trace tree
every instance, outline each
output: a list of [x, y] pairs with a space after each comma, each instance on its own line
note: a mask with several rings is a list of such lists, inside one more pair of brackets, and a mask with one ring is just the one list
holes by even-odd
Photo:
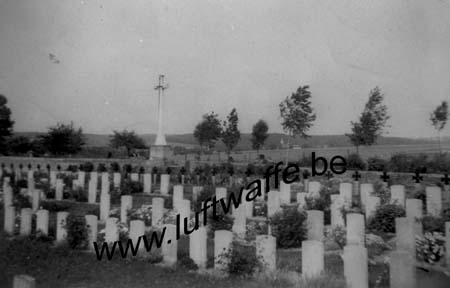
[[7, 142], [8, 150], [9, 152], [14, 155], [18, 155], [25, 154], [32, 150], [33, 148], [32, 144], [29, 138], [24, 136], [16, 136], [9, 138]]
[[127, 149], [127, 154], [130, 155], [131, 150], [134, 149], [143, 149], [147, 148], [147, 147], [143, 139], [137, 135], [136, 135], [134, 131], [130, 131], [124, 130], [120, 132], [116, 131], [113, 131], [114, 134], [111, 136], [110, 142], [110, 146], [114, 148], [119, 148], [123, 147]]
[[220, 120], [218, 119], [218, 115], [213, 112], [209, 114], [204, 114], [201, 122], [198, 123], [194, 131], [194, 136], [197, 140], [202, 148], [205, 146], [209, 149], [212, 149], [215, 145], [216, 141], [221, 137], [221, 132], [222, 132]]
[[295, 93], [294, 93], [279, 104], [280, 112], [282, 120], [282, 126], [284, 131], [294, 138], [298, 136], [305, 138], [310, 137], [305, 133], [311, 128], [316, 117], [310, 102], [311, 94], [308, 90], [309, 86], [300, 86]]
[[237, 112], [235, 108], [233, 108], [229, 115], [227, 117], [227, 121], [224, 121], [223, 123], [222, 140], [226, 147], [228, 156], [235, 146], [236, 146], [240, 139], [240, 132], [238, 128], [238, 116]]
[[12, 135], [14, 121], [11, 120], [11, 111], [7, 105], [6, 105], [8, 101], [6, 97], [0, 94], [0, 151], [6, 151], [7, 149], [6, 144], [8, 137]]
[[351, 143], [355, 146], [358, 154], [359, 154], [359, 146], [363, 145], [366, 146], [370, 146], [376, 143], [378, 137], [381, 135], [389, 117], [387, 113], [387, 106], [383, 104], [384, 96], [379, 88], [377, 87], [370, 91], [369, 98], [360, 117], [358, 122], [351, 122], [351, 127], [352, 133], [345, 135], [350, 138]]
[[82, 148], [85, 143], [85, 139], [81, 128], [75, 129], [72, 122], [70, 124], [66, 124], [58, 123], [55, 127], [50, 127], [47, 134], [40, 136], [41, 142], [43, 146], [49, 152], [55, 155], [75, 154], [79, 152]]
[[252, 135], [251, 140], [252, 144], [252, 148], [257, 150], [258, 155], [259, 151], [263, 146], [268, 136], [267, 131], [268, 133], [268, 125], [265, 121], [261, 119], [256, 123], [255, 124], [252, 129]]
[[449, 113], [448, 110], [448, 105], [447, 101], [442, 101], [441, 105], [438, 105], [434, 111], [430, 114], [430, 119], [432, 124], [437, 131], [438, 135], [438, 137], [439, 153], [442, 154], [441, 147], [440, 134], [441, 130], [443, 130], [447, 122]]

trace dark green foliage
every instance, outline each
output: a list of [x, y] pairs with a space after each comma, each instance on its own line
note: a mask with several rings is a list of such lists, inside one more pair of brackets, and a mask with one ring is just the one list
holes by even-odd
[[17, 211], [23, 208], [31, 208], [32, 206], [30, 199], [28, 197], [21, 194], [17, 194], [14, 198], [14, 202], [13, 204]]
[[316, 116], [313, 110], [310, 99], [311, 97], [311, 93], [308, 85], [304, 86], [300, 86], [295, 93], [292, 93], [291, 97], [286, 97], [284, 101], [279, 104], [280, 114], [282, 121], [281, 125], [282, 125], [284, 131], [293, 137], [300, 136], [304, 138], [310, 137], [306, 134], [312, 126], [316, 118]]
[[6, 105], [7, 103], [7, 98], [4, 96], [0, 94], [0, 150], [0, 154], [3, 154], [5, 150], [7, 152], [7, 148], [6, 144], [8, 137], [12, 135], [14, 122], [11, 118], [11, 112], [10, 108]]
[[120, 172], [120, 166], [117, 162], [113, 162], [110, 164], [112, 172]]
[[80, 171], [83, 171], [88, 173], [94, 171], [94, 166], [92, 162], [85, 162], [85, 163], [80, 165]]
[[196, 125], [194, 132], [194, 136], [200, 145], [201, 147], [205, 147], [209, 150], [213, 148], [216, 142], [221, 136], [222, 130], [220, 120], [218, 119], [218, 115], [213, 112], [203, 115], [202, 121]]
[[289, 207], [277, 213], [270, 218], [270, 224], [272, 228], [272, 235], [277, 238], [277, 243], [278, 247], [282, 248], [301, 247], [301, 242], [306, 239], [306, 231], [305, 222], [307, 217], [305, 213], [298, 210], [297, 207]]
[[132, 131], [130, 131], [124, 130], [120, 132], [116, 131], [113, 131], [114, 134], [111, 136], [110, 143], [111, 147], [116, 148], [125, 148], [127, 151], [128, 155], [130, 155], [132, 150], [135, 149], [143, 149], [147, 148], [147, 147], [144, 140]]
[[79, 202], [87, 202], [88, 200], [88, 191], [83, 188], [79, 187], [76, 188], [76, 189], [72, 191], [72, 198]]
[[388, 161], [384, 159], [376, 157], [369, 157], [367, 161], [367, 169], [370, 171], [384, 171], [388, 169]]
[[395, 218], [401, 217], [405, 217], [405, 211], [403, 207], [395, 204], [387, 204], [385, 205], [379, 206], [375, 212], [374, 216], [370, 217], [369, 220], [368, 229], [376, 233], [384, 232], [385, 233], [395, 233]]
[[257, 271], [262, 268], [263, 264], [260, 259], [256, 255], [256, 250], [254, 246], [246, 244], [242, 244], [236, 241], [233, 241], [229, 250], [222, 253], [219, 257], [219, 263], [227, 264], [227, 272], [232, 275], [245, 277], [247, 276], [251, 276]]
[[65, 227], [67, 231], [67, 241], [69, 245], [72, 249], [78, 248], [82, 249], [87, 247], [88, 241], [88, 231], [86, 225], [85, 218], [82, 216], [77, 216], [69, 215], [66, 220]]
[[187, 270], [192, 271], [198, 270], [198, 266], [197, 265], [190, 257], [188, 253], [182, 253], [182, 254], [178, 256], [177, 265], [177, 266]]
[[268, 133], [268, 127], [267, 123], [263, 120], [261, 119], [255, 124], [254, 125], [252, 129], [252, 135], [251, 140], [252, 144], [252, 148], [258, 151], [263, 147], [266, 140], [268, 136], [267, 131]]
[[352, 144], [357, 148], [362, 145], [367, 146], [373, 145], [381, 134], [385, 125], [389, 117], [387, 113], [387, 106], [383, 104], [384, 96], [379, 88], [377, 87], [370, 91], [370, 95], [368, 101], [365, 105], [364, 109], [359, 118], [359, 122], [351, 122], [352, 129], [352, 133], [345, 135], [349, 137]]
[[439, 232], [444, 233], [445, 231], [445, 223], [446, 221], [450, 221], [450, 219], [445, 219], [442, 217], [436, 217], [429, 215], [427, 215], [422, 218], [423, 231], [426, 232]]
[[40, 136], [42, 143], [46, 150], [55, 155], [75, 154], [82, 150], [82, 148], [85, 143], [85, 139], [81, 128], [75, 129], [73, 123], [67, 124], [58, 123], [56, 126], [50, 128], [47, 134]]
[[9, 154], [14, 155], [23, 155], [27, 153], [33, 149], [32, 143], [31, 142], [29, 138], [24, 136], [15, 136], [7, 140], [7, 145]]
[[351, 153], [347, 158], [347, 168], [353, 170], [365, 170], [366, 168], [366, 164], [362, 158], [357, 154], [355, 153]]
[[143, 184], [140, 182], [134, 181], [127, 179], [121, 182], [121, 193], [122, 195], [126, 195], [138, 193], [142, 193], [143, 191]]
[[97, 171], [98, 173], [107, 172], [107, 168], [105, 164], [103, 163], [99, 163], [97, 167]]
[[228, 154], [230, 153], [240, 140], [240, 132], [238, 128], [238, 116], [237, 112], [235, 108], [233, 108], [229, 115], [227, 117], [227, 121], [224, 121], [223, 126], [223, 130], [221, 135], [222, 141], [225, 145], [227, 149]]
[[42, 209], [48, 210], [50, 213], [54, 212], [54, 213], [62, 211], [68, 211], [73, 204], [70, 202], [63, 201], [49, 200], [45, 201], [45, 200], [40, 202], [40, 207], [41, 205]]
[[214, 217], [212, 209], [209, 209], [208, 212], [207, 224], [208, 224], [210, 228], [209, 233], [209, 237], [212, 238], [214, 237], [214, 232], [217, 230], [227, 230], [231, 231], [233, 224], [233, 217], [228, 214], [225, 214], [221, 207], [218, 206], [216, 210], [216, 217]]

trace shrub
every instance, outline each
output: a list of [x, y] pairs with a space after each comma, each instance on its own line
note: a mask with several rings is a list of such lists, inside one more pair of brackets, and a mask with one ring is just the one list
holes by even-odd
[[384, 159], [376, 157], [369, 157], [367, 161], [368, 170], [371, 171], [383, 171], [387, 170], [388, 165], [388, 161]]
[[50, 200], [46, 200], [48, 201], [41, 201], [40, 204], [41, 208], [47, 210], [50, 212], [54, 212], [67, 211], [73, 205], [69, 202], [61, 201]]
[[307, 217], [305, 213], [298, 210], [297, 207], [289, 207], [274, 214], [270, 219], [270, 224], [272, 228], [272, 233], [277, 239], [277, 245], [281, 248], [300, 247], [302, 242], [306, 237], [306, 227], [305, 223]]
[[198, 270], [198, 266], [197, 265], [190, 257], [188, 253], [183, 253], [178, 257], [177, 266], [185, 269], [190, 270], [188, 271]]
[[110, 165], [112, 172], [119, 172], [120, 170], [120, 165], [116, 162], [111, 163]]
[[212, 211], [208, 213], [208, 218], [207, 222], [209, 225], [210, 229], [209, 233], [210, 238], [213, 238], [214, 232], [217, 230], [231, 230], [233, 225], [233, 218], [229, 215], [224, 213], [221, 207], [217, 207], [216, 210], [216, 216], [218, 217], [214, 217]]
[[72, 249], [79, 248], [83, 249], [87, 247], [88, 241], [87, 243], [88, 237], [88, 231], [86, 225], [85, 219], [83, 216], [79, 216], [69, 215], [66, 220], [65, 227], [67, 231], [67, 241], [69, 245]]
[[28, 197], [21, 194], [17, 194], [14, 198], [14, 202], [13, 204], [16, 209], [19, 210], [23, 208], [31, 208], [32, 206], [30, 199]]
[[366, 166], [366, 164], [359, 154], [353, 153], [347, 157], [347, 167], [348, 169], [359, 170], [365, 170]]
[[76, 189], [72, 191], [72, 196], [76, 201], [81, 202], [87, 202], [88, 200], [88, 193], [85, 189], [81, 187], [77, 187]]
[[417, 259], [424, 262], [428, 263], [433, 264], [439, 261], [445, 254], [444, 250], [445, 240], [444, 236], [440, 233], [434, 232], [435, 233], [426, 232], [423, 238], [416, 235], [416, 251]]
[[80, 165], [80, 170], [86, 172], [86, 173], [94, 171], [94, 164], [91, 162], [86, 162]]
[[226, 269], [229, 274], [239, 276], [251, 276], [257, 271], [262, 268], [262, 263], [259, 257], [256, 256], [256, 250], [254, 246], [240, 243], [237, 241], [233, 241], [229, 250], [222, 253], [219, 256], [218, 262], [226, 265]]
[[365, 235], [366, 240], [365, 243], [367, 248], [368, 254], [369, 259], [373, 259], [377, 256], [382, 255], [382, 253], [388, 250], [392, 249], [383, 239], [383, 238], [377, 235], [371, 234], [369, 233]]
[[132, 181], [128, 179], [125, 180], [121, 182], [121, 193], [122, 195], [126, 195], [138, 193], [142, 193], [143, 191], [143, 184], [139, 182], [135, 181]]
[[439, 232], [444, 233], [445, 227], [445, 219], [441, 217], [436, 217], [429, 215], [427, 215], [422, 218], [422, 223], [424, 232], [431, 232], [429, 233]]
[[341, 248], [339, 249], [343, 249], [346, 244], [346, 231], [345, 227], [342, 226], [338, 226], [333, 228], [328, 236], [331, 240], [332, 240]]
[[395, 204], [387, 204], [385, 205], [379, 206], [375, 212], [374, 216], [370, 217], [369, 220], [368, 229], [374, 232], [395, 233], [395, 218], [401, 217], [405, 217], [405, 211], [403, 207]]

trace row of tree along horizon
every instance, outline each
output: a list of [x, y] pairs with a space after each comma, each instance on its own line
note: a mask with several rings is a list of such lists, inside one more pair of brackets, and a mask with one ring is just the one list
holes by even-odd
[[[13, 131], [14, 122], [11, 117], [12, 113], [7, 104], [7, 98], [0, 94], [0, 154], [7, 155], [20, 155], [32, 152], [34, 156], [45, 155], [52, 155], [56, 156], [73, 155], [81, 152], [86, 142], [82, 127], [77, 128], [71, 123], [67, 124], [59, 123], [49, 128], [48, 132], [33, 138], [17, 135]], [[384, 94], [376, 87], [369, 92], [369, 97], [358, 120], [351, 123], [351, 132], [346, 135], [349, 141], [356, 149], [358, 154], [360, 146], [370, 146], [377, 143], [377, 141], [382, 134], [389, 118], [387, 107], [383, 102]], [[238, 127], [239, 119], [237, 111], [234, 107], [224, 121], [220, 120], [218, 114], [211, 112], [203, 115], [201, 120], [194, 129], [193, 135], [200, 146], [199, 152], [207, 153], [213, 151], [220, 139], [229, 155], [241, 140], [241, 133]], [[310, 137], [308, 133], [316, 118], [311, 101], [311, 93], [308, 86], [300, 86], [296, 91], [282, 101], [279, 106], [282, 129], [293, 139], [299, 138], [306, 139]], [[136, 155], [136, 151], [148, 148], [144, 140], [133, 131], [124, 130], [122, 131], [114, 131], [110, 138], [109, 145], [117, 154], [117, 149], [125, 151], [127, 156]], [[430, 123], [437, 130], [439, 151], [441, 154], [440, 133], [445, 126], [449, 115], [447, 101], [442, 101], [430, 115]], [[253, 126], [250, 140], [252, 148], [258, 151], [263, 148], [269, 135], [267, 122], [260, 118]], [[184, 149], [184, 152], [189, 152], [189, 149]], [[113, 156], [109, 152], [107, 156]]]

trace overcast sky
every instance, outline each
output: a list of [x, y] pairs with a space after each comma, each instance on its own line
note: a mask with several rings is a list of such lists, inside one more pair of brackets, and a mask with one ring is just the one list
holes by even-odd
[[[159, 73], [165, 74], [169, 85], [165, 97], [166, 133], [191, 133], [203, 113], [215, 111], [224, 119], [234, 106], [238, 109], [241, 131], [248, 132], [260, 117], [268, 122], [271, 132], [281, 132], [278, 104], [301, 85], [310, 85], [313, 105], [318, 116], [311, 134], [339, 134], [349, 132], [349, 122], [358, 118], [371, 89], [378, 85], [384, 93], [390, 116], [388, 136], [435, 136], [428, 114], [443, 100], [450, 100], [450, 1], [424, 0], [286, 1], [226, 1], [62, 0], [0, 0], [0, 92], [8, 98], [17, 131], [43, 131], [58, 122], [73, 122], [89, 133], [111, 133], [113, 129], [132, 129], [139, 133], [156, 133], [157, 94], [154, 88]], [[448, 126], [442, 134], [450, 135]]]

